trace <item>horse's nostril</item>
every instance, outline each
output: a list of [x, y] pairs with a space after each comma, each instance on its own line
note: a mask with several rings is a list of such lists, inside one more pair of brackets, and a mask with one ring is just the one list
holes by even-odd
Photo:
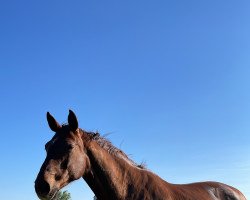
[[43, 197], [47, 195], [50, 191], [50, 185], [44, 180], [39, 179], [41, 180], [37, 181], [36, 180], [35, 186], [35, 190], [38, 195], [38, 196], [42, 196]]
[[61, 177], [60, 175], [56, 175], [55, 178], [56, 181], [58, 181], [62, 178]]

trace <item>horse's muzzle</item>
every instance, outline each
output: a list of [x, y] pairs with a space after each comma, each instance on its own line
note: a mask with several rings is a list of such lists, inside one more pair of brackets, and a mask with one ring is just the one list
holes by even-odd
[[58, 189], [56, 188], [51, 188], [49, 184], [50, 183], [48, 183], [43, 179], [37, 178], [35, 182], [35, 190], [37, 194], [37, 196], [41, 199], [45, 199], [49, 200], [53, 198], [56, 194], [58, 191]]

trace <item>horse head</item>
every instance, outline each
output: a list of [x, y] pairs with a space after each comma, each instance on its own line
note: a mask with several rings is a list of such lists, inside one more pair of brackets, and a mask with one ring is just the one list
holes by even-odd
[[79, 131], [77, 119], [73, 111], [69, 110], [68, 121], [68, 125], [60, 125], [48, 111], [47, 114], [47, 119], [50, 129], [55, 133], [53, 137], [50, 141], [46, 143], [45, 148], [47, 154], [45, 160], [42, 165], [37, 177], [35, 181], [35, 189], [37, 194], [39, 198], [44, 199], [52, 199], [59, 190], [71, 182], [82, 177], [84, 174], [89, 164], [88, 158], [85, 152], [85, 145], [82, 139], [82, 133], [83, 132]]

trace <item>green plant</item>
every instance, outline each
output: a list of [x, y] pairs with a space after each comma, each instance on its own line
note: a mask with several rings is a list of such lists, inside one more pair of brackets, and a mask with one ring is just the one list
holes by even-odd
[[59, 191], [52, 200], [71, 200], [70, 192], [69, 194], [67, 191], [62, 191], [64, 192], [60, 191]]

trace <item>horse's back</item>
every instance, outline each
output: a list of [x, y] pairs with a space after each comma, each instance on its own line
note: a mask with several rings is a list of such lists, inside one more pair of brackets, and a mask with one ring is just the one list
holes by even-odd
[[189, 200], [246, 200], [246, 199], [242, 193], [238, 190], [237, 189], [222, 183], [214, 182], [199, 182], [201, 183], [196, 183], [180, 185], [173, 185], [174, 187], [175, 193], [175, 197], [172, 199]]
[[237, 189], [231, 186], [221, 183], [219, 183], [213, 182], [212, 191], [210, 191], [211, 196], [216, 200], [246, 200], [245, 196]]

